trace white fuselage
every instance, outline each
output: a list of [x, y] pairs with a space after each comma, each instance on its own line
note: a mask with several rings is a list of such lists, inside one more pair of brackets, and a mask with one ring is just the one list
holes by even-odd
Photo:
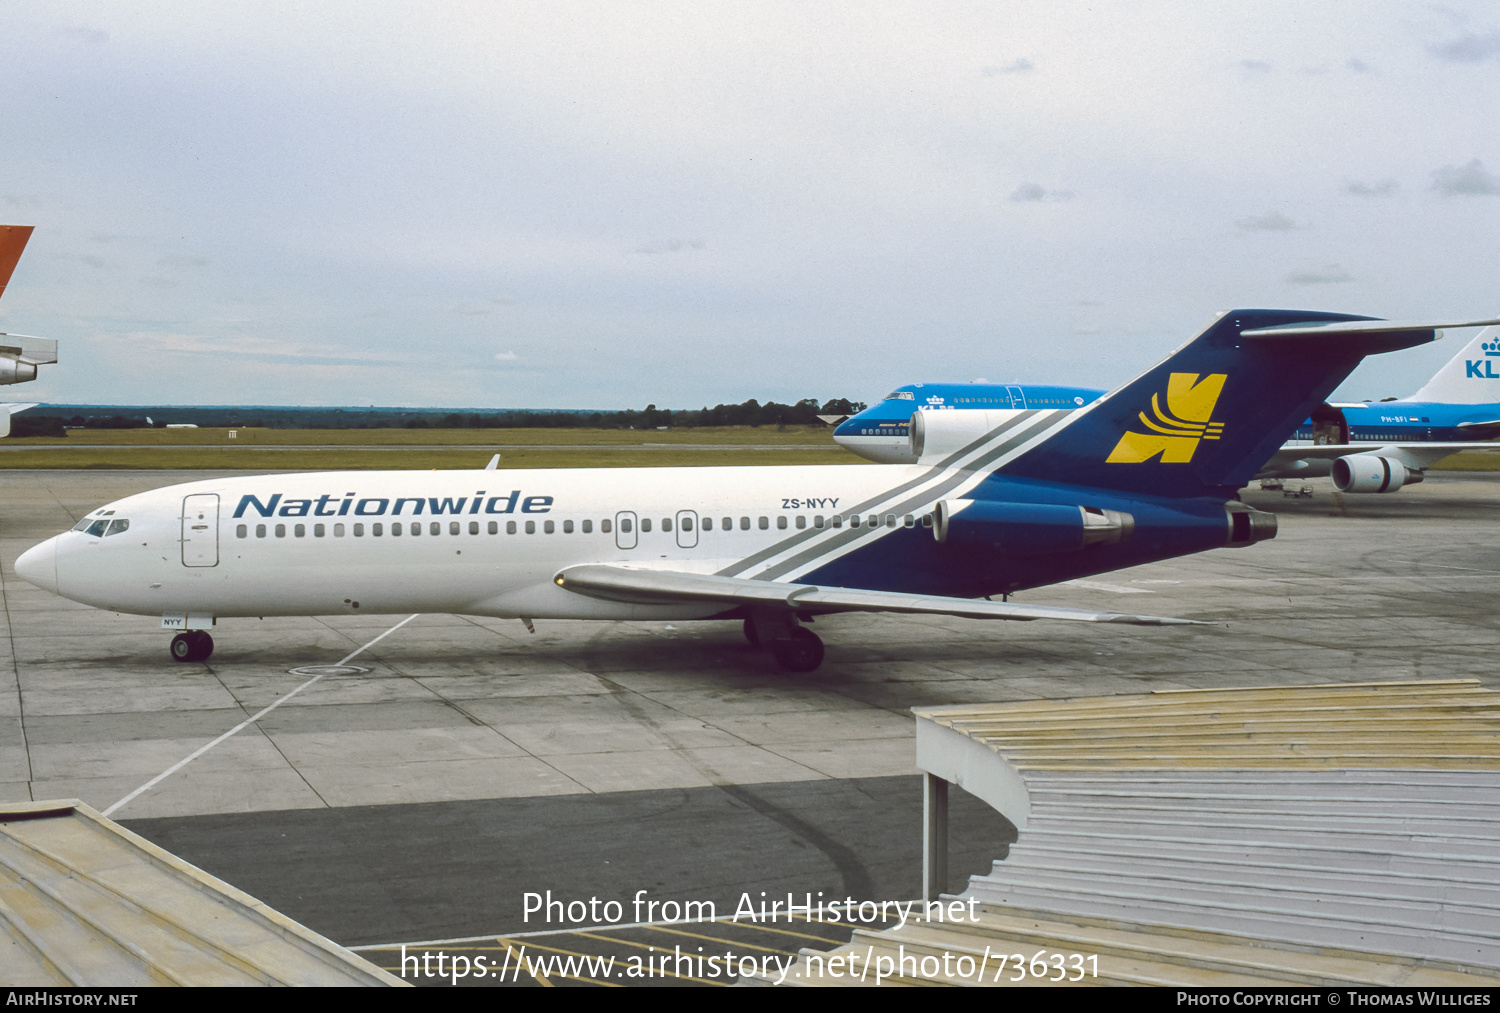
[[[583, 563], [615, 563], [702, 573], [734, 568], [743, 576], [757, 576], [755, 566], [778, 562], [778, 546], [795, 544], [806, 564], [787, 568], [783, 552], [778, 576], [787, 580], [828, 560], [812, 550], [837, 519], [846, 536], [851, 513], [862, 514], [861, 537], [847, 552], [910, 524], [913, 489], [933, 469], [880, 466], [316, 473], [216, 479], [179, 485], [128, 497], [93, 512], [76, 528], [27, 551], [17, 563], [17, 573], [33, 583], [92, 606], [126, 613], [207, 617], [435, 612], [530, 618], [631, 619], [702, 617], [724, 611], [722, 603], [645, 605], [610, 602], [565, 591], [553, 582], [560, 568]], [[891, 517], [898, 496], [905, 510]]]

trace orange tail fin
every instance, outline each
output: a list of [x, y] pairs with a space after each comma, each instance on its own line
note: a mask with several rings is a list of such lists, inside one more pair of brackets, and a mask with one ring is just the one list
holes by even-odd
[[30, 226], [16, 226], [0, 225], [0, 296], [5, 289], [34, 228]]

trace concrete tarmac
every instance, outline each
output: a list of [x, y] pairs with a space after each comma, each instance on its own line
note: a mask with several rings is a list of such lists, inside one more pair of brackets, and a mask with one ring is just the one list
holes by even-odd
[[[1390, 496], [1339, 496], [1324, 482], [1307, 501], [1251, 489], [1244, 499], [1281, 515], [1279, 538], [1242, 550], [1225, 549], [1026, 593], [1019, 600], [1214, 620], [1216, 627], [1150, 629], [869, 615], [825, 617], [815, 627], [828, 645], [827, 661], [812, 675], [782, 674], [730, 624], [538, 622], [534, 636], [516, 621], [422, 615], [355, 661], [369, 671], [330, 677], [123, 807], [115, 818], [345, 944], [545, 928], [521, 920], [523, 892], [541, 890], [628, 900], [637, 889], [694, 900], [790, 890], [908, 895], [915, 891], [918, 818], [911, 706], [1200, 687], [1470, 677], [1500, 689], [1492, 658], [1500, 621], [1493, 606], [1500, 583], [1500, 475], [1443, 473]], [[226, 620], [214, 632], [217, 648], [207, 665], [172, 663], [157, 619], [101, 613], [36, 590], [13, 576], [16, 555], [111, 498], [205, 476], [197, 473], [6, 471], [0, 484], [0, 569], [7, 635], [0, 661], [0, 796], [11, 799], [77, 797], [102, 810], [305, 680], [290, 669], [335, 662], [404, 617]], [[992, 813], [956, 792], [954, 886], [998, 854], [1010, 830]]]

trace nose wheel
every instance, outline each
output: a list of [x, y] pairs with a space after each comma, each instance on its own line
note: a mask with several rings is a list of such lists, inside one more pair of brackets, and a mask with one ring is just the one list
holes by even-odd
[[212, 638], [208, 633], [200, 630], [193, 630], [178, 634], [171, 641], [169, 650], [173, 660], [180, 662], [201, 662], [207, 660], [213, 652], [214, 646]]

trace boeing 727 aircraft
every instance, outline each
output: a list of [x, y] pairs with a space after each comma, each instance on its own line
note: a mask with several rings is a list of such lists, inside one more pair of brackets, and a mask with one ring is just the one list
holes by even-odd
[[346, 473], [217, 478], [130, 496], [89, 513], [76, 527], [25, 552], [15, 564], [18, 575], [41, 588], [102, 609], [163, 617], [177, 660], [202, 660], [213, 648], [206, 630], [222, 617], [439, 612], [532, 619], [666, 620], [736, 619], [788, 669], [810, 672], [823, 660], [823, 644], [801, 621], [835, 612], [878, 611], [1017, 620], [1051, 619], [1159, 625], [1180, 620], [985, 600], [1035, 587], [1222, 546], [1245, 546], [1275, 535], [1275, 517], [1238, 503], [1235, 492], [1365, 356], [1433, 341], [1435, 324], [1392, 323], [1328, 313], [1247, 310], [1230, 313], [1133, 382], [1081, 409], [1027, 407], [947, 453], [923, 456], [915, 465]]
[[[1410, 399], [1318, 405], [1283, 447], [1274, 452], [1255, 477], [1262, 480], [1332, 476], [1340, 492], [1385, 493], [1422, 481], [1427, 468], [1453, 453], [1464, 451], [1500, 451], [1500, 443], [1487, 442], [1500, 433], [1500, 328], [1485, 328]], [[927, 432], [931, 427], [920, 413], [939, 411], [982, 411], [987, 414], [945, 421], [942, 427], [949, 441], [959, 441], [998, 423], [1002, 413], [1040, 405], [1085, 406], [1106, 393], [1097, 389], [1024, 385], [921, 383], [897, 388], [871, 407], [838, 423], [833, 439], [866, 459], [884, 463], [910, 463], [918, 459], [920, 445], [930, 452], [944, 448], [943, 437], [932, 439]]]

